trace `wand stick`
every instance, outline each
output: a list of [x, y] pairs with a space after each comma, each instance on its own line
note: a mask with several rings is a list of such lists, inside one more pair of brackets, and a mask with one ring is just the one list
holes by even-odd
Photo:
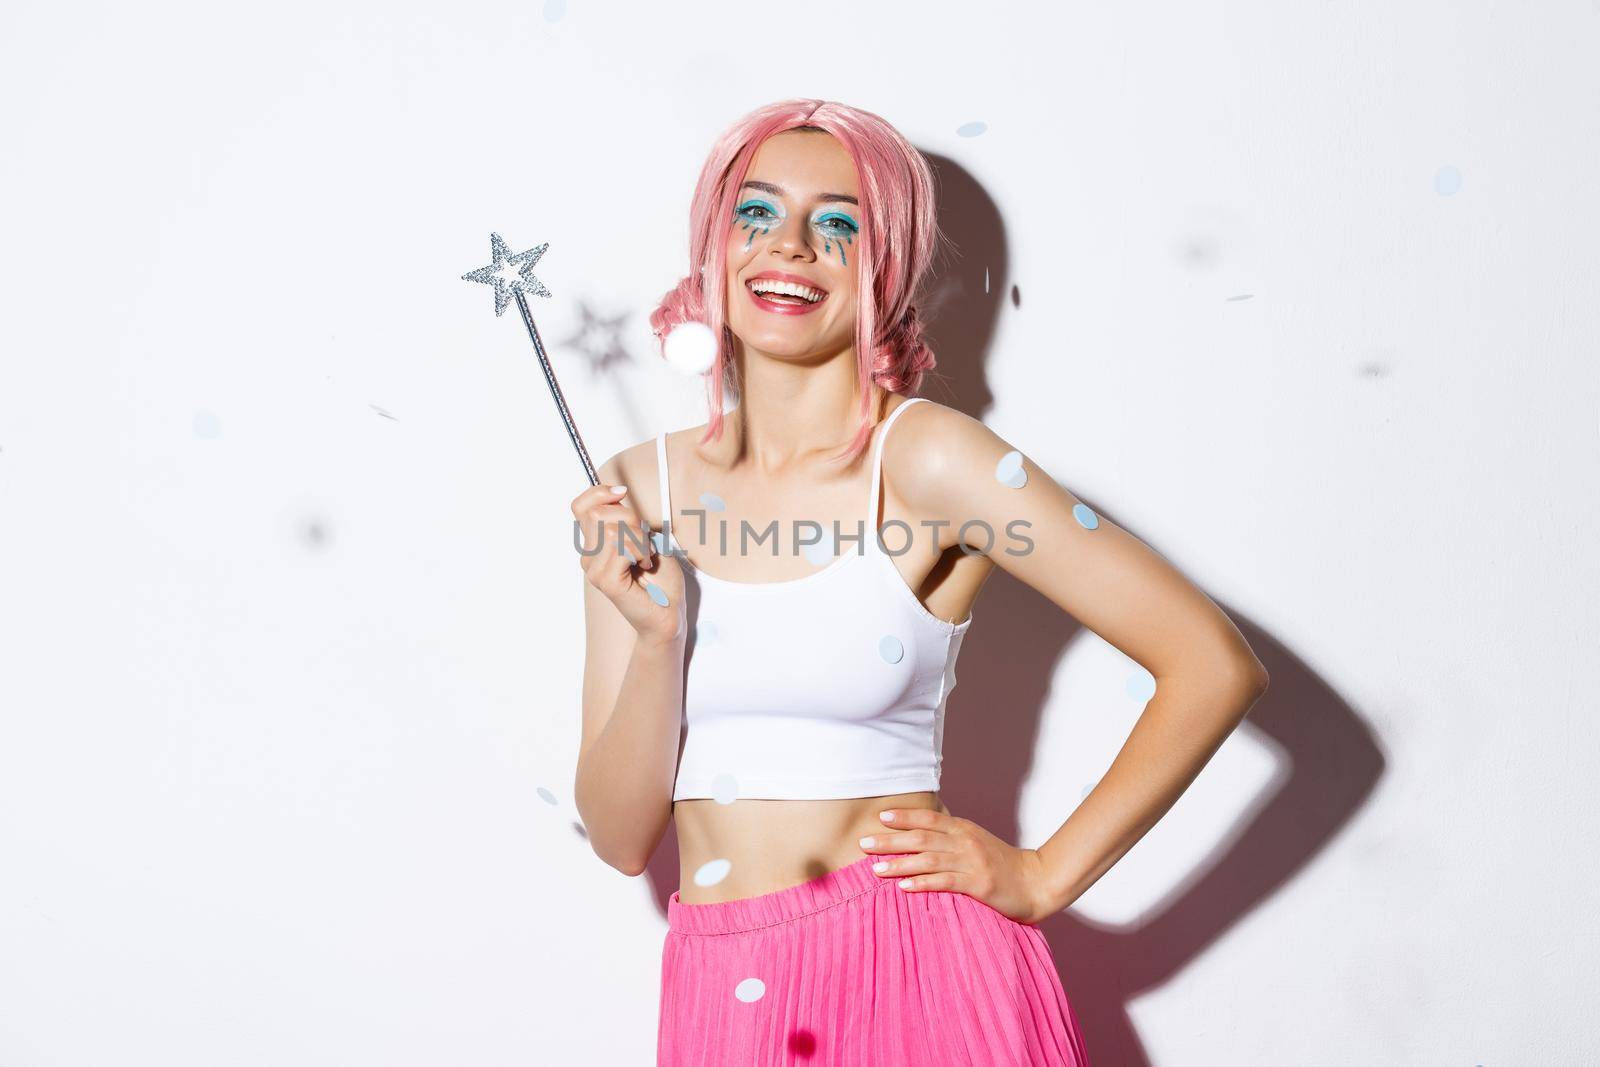
[[464, 274], [461, 279], [494, 285], [496, 298], [495, 313], [500, 316], [514, 296], [558, 411], [591, 485], [599, 484], [599, 479], [566, 402], [532, 316], [525, 294], [531, 292], [539, 296], [550, 297], [550, 293], [533, 274], [533, 267], [548, 247], [546, 243], [513, 256], [498, 233], [491, 233], [492, 264]]

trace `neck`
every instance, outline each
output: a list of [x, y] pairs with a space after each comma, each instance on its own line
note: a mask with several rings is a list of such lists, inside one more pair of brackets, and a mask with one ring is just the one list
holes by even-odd
[[[832, 354], [800, 360], [770, 356], [740, 344], [739, 363], [742, 392], [738, 407], [727, 414], [728, 428], [742, 456], [762, 473], [778, 473], [798, 461], [842, 450], [855, 435], [861, 416], [854, 345]], [[874, 384], [869, 386], [874, 412], [881, 412], [887, 392]]]

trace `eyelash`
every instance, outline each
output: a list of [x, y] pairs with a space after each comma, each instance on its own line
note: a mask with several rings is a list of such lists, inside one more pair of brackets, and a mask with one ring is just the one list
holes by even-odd
[[857, 232], [858, 228], [851, 220], [842, 215], [831, 215], [819, 220], [819, 225], [831, 223], [837, 223], [840, 228], [832, 232], [837, 236], [843, 237], [852, 235]]
[[[831, 215], [819, 220], [819, 226], [827, 224], [836, 224], [838, 228], [830, 231], [831, 236], [844, 237], [852, 235], [858, 231], [859, 227], [846, 217], [841, 215]], [[764, 217], [755, 215], [755, 211], [762, 211], [772, 218], [778, 218], [764, 205], [755, 204], [745, 206], [739, 210], [739, 214], [754, 221], [761, 221]]]

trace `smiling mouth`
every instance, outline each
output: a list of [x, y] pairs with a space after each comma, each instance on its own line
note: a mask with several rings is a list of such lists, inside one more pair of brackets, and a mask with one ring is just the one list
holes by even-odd
[[[745, 283], [748, 291], [756, 298], [785, 306], [802, 307], [814, 306], [824, 301], [828, 295], [826, 291], [811, 287], [779, 282], [782, 287], [778, 289], [756, 289], [757, 284], [767, 280], [757, 279]], [[805, 291], [798, 294], [791, 291], [796, 289]]]

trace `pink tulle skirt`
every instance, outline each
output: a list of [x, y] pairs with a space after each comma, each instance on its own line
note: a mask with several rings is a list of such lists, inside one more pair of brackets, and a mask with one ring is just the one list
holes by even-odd
[[657, 1067], [949, 1067], [960, 1064], [1084, 1066], [1088, 1063], [1084, 1041], [1040, 928], [1012, 920], [968, 894], [948, 891], [907, 891], [869, 868], [884, 855], [873, 854], [802, 884], [750, 898], [707, 904], [682, 904], [676, 891], [670, 896], [662, 971]]

